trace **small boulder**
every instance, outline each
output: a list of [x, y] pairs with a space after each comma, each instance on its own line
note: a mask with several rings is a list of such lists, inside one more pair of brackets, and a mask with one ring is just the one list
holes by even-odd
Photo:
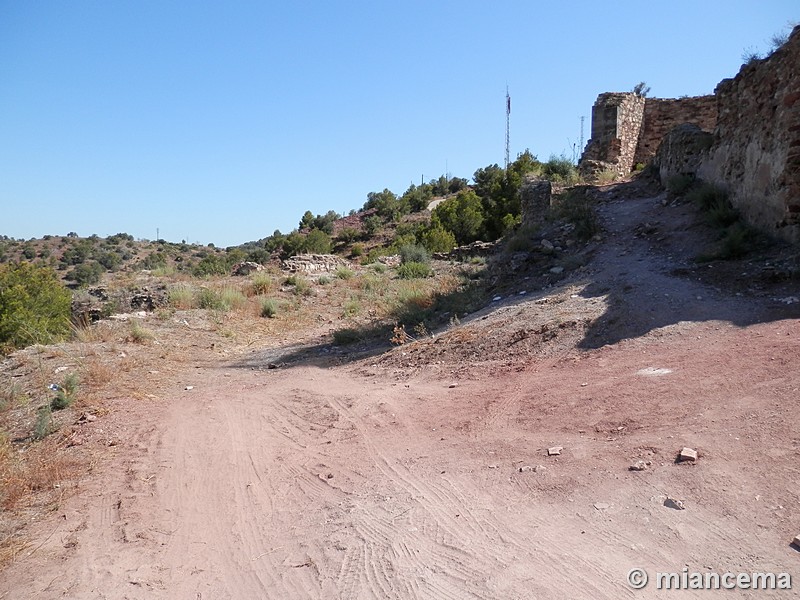
[[237, 276], [246, 276], [253, 272], [258, 272], [263, 270], [263, 266], [258, 263], [250, 261], [245, 261], [237, 264], [233, 267], [232, 271], [232, 275]]
[[548, 456], [557, 456], [561, 454], [563, 450], [563, 446], [556, 446], [548, 448], [547, 453]]
[[680, 450], [678, 457], [678, 462], [696, 462], [698, 458], [698, 453], [696, 449], [685, 447]]
[[685, 506], [683, 501], [676, 499], [671, 498], [667, 498], [664, 502], [664, 506], [676, 510], [685, 510]]
[[629, 467], [629, 471], [645, 471], [648, 467], [649, 463], [643, 460], [638, 460]]

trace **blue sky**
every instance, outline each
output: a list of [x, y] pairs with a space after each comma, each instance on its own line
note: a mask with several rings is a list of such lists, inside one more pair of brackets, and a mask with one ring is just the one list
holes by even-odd
[[720, 80], [737, 74], [745, 50], [767, 51], [770, 37], [800, 18], [798, 0], [630, 2], [406, 1], [175, 2], [151, 1], [72, 2], [0, 0], [0, 233], [20, 239], [75, 231], [84, 236], [125, 232], [141, 238], [196, 242], [234, 245], [296, 227], [303, 212], [347, 211], [362, 206], [368, 192], [388, 188], [400, 194], [411, 184], [445, 174], [470, 178], [476, 169], [504, 161], [506, 85], [512, 97], [511, 157], [528, 148], [542, 159], [572, 151], [580, 140], [580, 116], [586, 116], [585, 138], [589, 138], [591, 106], [599, 92], [629, 90], [640, 80], [650, 84], [652, 97], [709, 94]]

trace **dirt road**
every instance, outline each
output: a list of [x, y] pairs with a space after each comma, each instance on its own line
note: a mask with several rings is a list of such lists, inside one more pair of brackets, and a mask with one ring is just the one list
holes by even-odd
[[[800, 587], [800, 554], [789, 543], [800, 531], [800, 413], [797, 409], [800, 385], [799, 322], [767, 299], [729, 296], [692, 279], [672, 274], [686, 258], [624, 234], [647, 220], [652, 200], [603, 207], [609, 238], [588, 270], [548, 296], [564, 296], [559, 304], [536, 304], [543, 292], [513, 305], [532, 319], [543, 311], [580, 312], [580, 305], [603, 308], [582, 339], [490, 378], [476, 366], [470, 377], [456, 380], [437, 364], [406, 377], [376, 360], [329, 368], [298, 363], [274, 370], [244, 368], [256, 359], [194, 369], [149, 406], [115, 401], [112, 412], [124, 441], [116, 456], [73, 498], [35, 529], [39, 540], [2, 574], [0, 598], [383, 599], [606, 599], [667, 597], [650, 586], [637, 592], [625, 579], [633, 567], [662, 572], [789, 572]], [[676, 453], [686, 445], [700, 450], [697, 464], [676, 464]], [[672, 597], [705, 598], [714, 592], [682, 590]], [[789, 598], [792, 592], [758, 591], [758, 597]], [[664, 506], [667, 498], [683, 501], [684, 511]], [[651, 464], [642, 472], [628, 470], [637, 459]], [[491, 327], [491, 319], [461, 325]], [[553, 446], [564, 447], [559, 456], [546, 456]]]

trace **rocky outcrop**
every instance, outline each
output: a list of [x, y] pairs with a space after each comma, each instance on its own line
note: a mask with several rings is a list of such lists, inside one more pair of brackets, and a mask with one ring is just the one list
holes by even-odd
[[294, 273], [301, 273], [310, 274], [332, 272], [341, 267], [349, 267], [350, 263], [346, 260], [335, 255], [306, 254], [290, 257], [282, 262], [282, 269]]
[[466, 245], [457, 247], [448, 252], [434, 253], [432, 257], [438, 260], [457, 260], [462, 261], [477, 256], [488, 256], [496, 252], [500, 245], [500, 242], [490, 242], [476, 241]]
[[237, 276], [246, 276], [254, 272], [259, 272], [264, 268], [261, 264], [254, 262], [249, 261], [245, 261], [237, 264], [232, 268], [232, 275]]
[[75, 323], [86, 324], [97, 321], [116, 312], [143, 311], [153, 311], [168, 304], [167, 289], [165, 285], [160, 284], [155, 286], [147, 286], [129, 289], [125, 288], [110, 290], [104, 286], [89, 287], [85, 292], [78, 292], [73, 296], [72, 307], [72, 318]]

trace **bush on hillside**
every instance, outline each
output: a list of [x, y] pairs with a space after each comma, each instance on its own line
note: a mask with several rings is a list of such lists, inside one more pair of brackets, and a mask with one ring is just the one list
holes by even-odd
[[29, 263], [0, 265], [0, 347], [7, 350], [37, 343], [49, 343], [63, 339], [68, 333], [70, 328], [71, 294], [60, 282], [52, 269], [33, 265]]

